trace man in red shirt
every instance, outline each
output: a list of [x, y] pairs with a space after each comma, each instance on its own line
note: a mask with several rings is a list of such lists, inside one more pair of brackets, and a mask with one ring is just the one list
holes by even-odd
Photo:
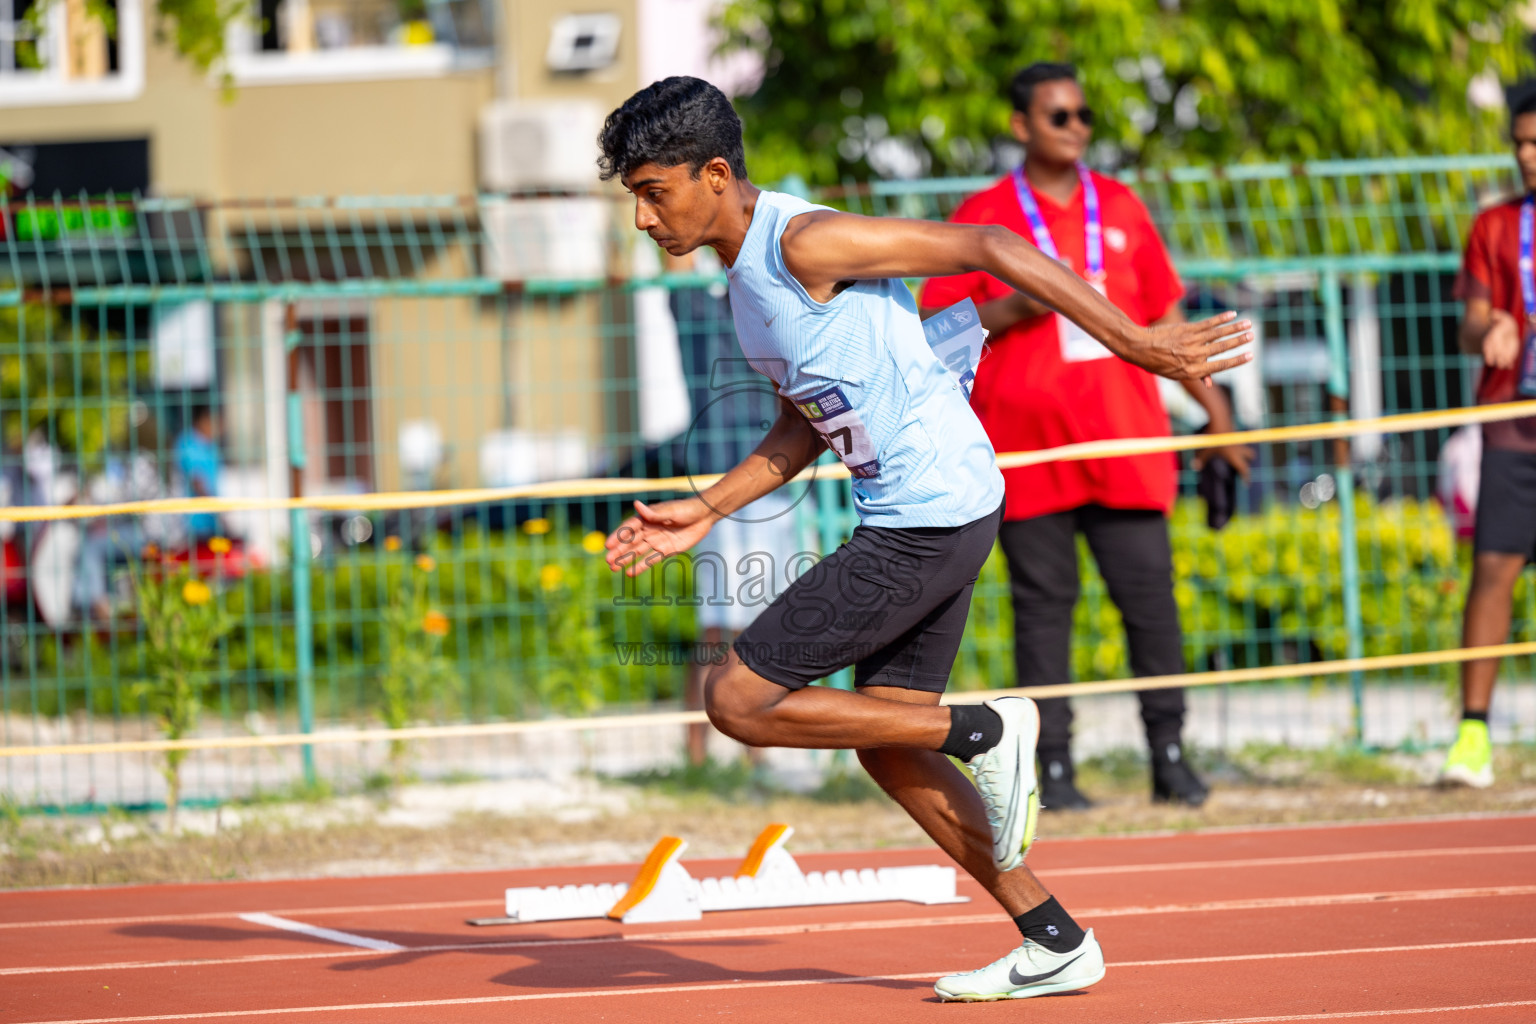
[[[1176, 457], [1166, 454], [1039, 465], [1006, 471], [1006, 513], [1000, 536], [1011, 577], [1018, 685], [1058, 685], [1069, 681], [1071, 626], [1079, 585], [1075, 533], [1083, 533], [1125, 623], [1132, 670], [1139, 676], [1186, 672], [1166, 519], [1176, 492]], [[1012, 82], [1012, 131], [1027, 153], [1023, 167], [961, 204], [952, 221], [1004, 225], [1068, 264], [1136, 322], [1144, 325], [1181, 320], [1182, 285], [1145, 207], [1128, 188], [1081, 165], [1092, 133], [1092, 117], [1071, 65], [1038, 63], [1022, 70]], [[989, 355], [978, 368], [971, 402], [998, 452], [1042, 449], [1081, 441], [1169, 434], [1169, 423], [1154, 376], [1114, 356], [1066, 320], [983, 272], [929, 280], [919, 301], [926, 314], [970, 296], [991, 336]], [[1181, 736], [1186, 703], [1181, 688], [1140, 692], [1142, 715], [1151, 750], [1153, 798], [1199, 806], [1208, 791], [1183, 758]], [[1072, 711], [1066, 698], [1040, 700], [1041, 806], [1061, 810], [1092, 806], [1076, 787], [1070, 748]], [[1220, 389], [1196, 386], [1189, 390], [1208, 411], [1212, 432], [1232, 430], [1231, 407]], [[1218, 454], [1247, 476], [1249, 449], [1201, 453], [1201, 461]]]
[[[1511, 137], [1526, 194], [1481, 212], [1471, 228], [1457, 285], [1457, 297], [1466, 303], [1458, 338], [1462, 352], [1481, 356], [1485, 364], [1476, 390], [1479, 405], [1536, 397], [1520, 391], [1521, 370], [1536, 324], [1529, 311], [1536, 307], [1536, 286], [1520, 281], [1522, 218], [1536, 220], [1536, 92], [1511, 103]], [[1536, 549], [1536, 418], [1483, 424], [1483, 447], [1474, 539], [1474, 564], [1464, 616], [1463, 645], [1470, 647], [1506, 643], [1511, 622], [1513, 586]], [[1487, 716], [1498, 669], [1497, 658], [1461, 663], [1463, 715], [1456, 741], [1441, 772], [1441, 782], [1486, 788], [1493, 780]]]

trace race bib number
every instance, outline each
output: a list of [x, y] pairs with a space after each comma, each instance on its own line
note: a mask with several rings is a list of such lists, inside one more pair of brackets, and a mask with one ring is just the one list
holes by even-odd
[[879, 463], [872, 440], [861, 418], [848, 401], [841, 388], [834, 387], [796, 404], [803, 415], [822, 436], [828, 447], [841, 459], [855, 478], [872, 478], [878, 473]]
[[[1060, 314], [1055, 314], [1060, 339], [1062, 359], [1067, 363], [1085, 362], [1114, 357], [1113, 353], [1075, 323]], [[1089, 282], [1092, 287], [1102, 295], [1106, 293], [1102, 282]]]
[[967, 298], [923, 321], [925, 337], [935, 355], [956, 381], [966, 399], [970, 400], [976, 367], [979, 363], [987, 333], [981, 326], [978, 313], [972, 300]]

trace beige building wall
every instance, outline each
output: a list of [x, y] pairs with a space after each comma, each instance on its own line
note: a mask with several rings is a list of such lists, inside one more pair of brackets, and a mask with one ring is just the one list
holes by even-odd
[[[515, 427], [547, 435], [577, 429], [594, 441], [638, 430], [638, 405], [634, 394], [612, 387], [613, 376], [632, 375], [632, 306], [624, 294], [615, 301], [599, 293], [569, 298], [530, 300], [513, 317], [514, 353], [510, 386], [515, 397]], [[503, 0], [510, 58], [506, 70], [509, 95], [520, 100], [591, 100], [607, 111], [616, 107], [642, 86], [637, 0], [594, 3], [590, 0]], [[547, 69], [545, 53], [553, 24], [563, 15], [608, 10], [622, 19], [616, 60], [608, 69], [578, 75], [554, 74]], [[630, 207], [621, 200], [614, 205], [615, 237], [628, 241], [633, 233]], [[620, 245], [614, 255], [614, 273], [628, 270]], [[622, 459], [628, 452], [608, 452]], [[595, 164], [592, 185], [598, 187]], [[607, 188], [621, 195], [617, 184]]]
[[[604, 324], [603, 295], [555, 298], [409, 298], [374, 300], [370, 321], [372, 343], [373, 421], [377, 446], [378, 487], [385, 490], [401, 489], [406, 483], [400, 469], [397, 443], [401, 426], [411, 420], [430, 420], [440, 428], [445, 444], [445, 461], [438, 486], [457, 487], [481, 486], [480, 445], [487, 433], [510, 428], [552, 440], [563, 432], [577, 431], [595, 442], [633, 418], [632, 400], [605, 387], [616, 345], [627, 347], [628, 338], [613, 339], [613, 326]], [[608, 311], [608, 317], [625, 317], [626, 310]]]
[[136, 98], [127, 101], [0, 108], [0, 147], [11, 141], [35, 143], [150, 138], [150, 173], [154, 189], [165, 195], [220, 196], [221, 160], [216, 140], [220, 129], [221, 104], [219, 88], [199, 76], [165, 44], [158, 43], [151, 31], [146, 42], [144, 91]]
[[342, 195], [472, 195], [476, 186], [476, 121], [480, 110], [493, 96], [493, 71], [486, 69], [436, 77], [374, 81], [247, 86], [219, 111], [218, 149], [222, 168], [217, 195], [239, 197]]
[[45, 142], [149, 138], [151, 184], [156, 194], [214, 199], [346, 194], [469, 194], [476, 186], [476, 126], [479, 110], [493, 95], [495, 74], [492, 68], [452, 72], [435, 77], [241, 86], [227, 93], [215, 77], [202, 77], [152, 34], [147, 45], [145, 87], [138, 99], [117, 102], [0, 108], [0, 142]]
[[[216, 77], [199, 75], [152, 31], [152, 8], [146, 38], [144, 90], [130, 101], [0, 109], [0, 143], [149, 138], [151, 187], [156, 194], [212, 200], [351, 195], [472, 195], [478, 190], [478, 128], [480, 111], [493, 99], [588, 99], [610, 110], [640, 86], [635, 0], [501, 0], [499, 65], [428, 76], [280, 84], [239, 84], [229, 94]], [[375, 300], [369, 313], [376, 485], [387, 490], [402, 487], [397, 438], [402, 422], [430, 418], [442, 428], [448, 459], [440, 484], [459, 487], [480, 484], [479, 441], [489, 431], [511, 427], [543, 434], [578, 429], [594, 440], [633, 428], [634, 396], [609, 394], [604, 375], [628, 367], [628, 303], [589, 296], [524, 302], [459, 298]], [[547, 70], [545, 56], [554, 22], [563, 15], [607, 10], [622, 19], [617, 60], [605, 71], [559, 75]], [[248, 450], [261, 450], [264, 411], [249, 389], [261, 387], [259, 350], [231, 360], [236, 400], [234, 432]], [[226, 311], [225, 329], [256, 344], [261, 336], [259, 306]], [[427, 276], [459, 276], [476, 272], [458, 253], [435, 260]], [[502, 311], [509, 302], [516, 310], [504, 324]], [[210, 226], [215, 246], [220, 233], [217, 221]]]
[[[157, 193], [212, 199], [325, 194], [469, 194], [477, 188], [477, 121], [482, 107], [499, 94], [518, 99], [591, 99], [610, 109], [638, 88], [638, 53], [634, 0], [502, 0], [500, 66], [451, 71], [435, 75], [341, 81], [302, 81], [289, 84], [240, 84], [226, 92], [217, 76], [202, 76], [151, 30], [146, 32], [145, 83], [141, 95], [127, 101], [0, 108], [0, 144], [149, 137], [152, 186]], [[623, 20], [617, 61], [609, 69], [583, 74], [554, 74], [544, 64], [552, 25], [561, 15], [608, 9]]]
[[[610, 110], [618, 105], [645, 83], [640, 83], [637, 0], [502, 0], [506, 35], [504, 50], [510, 57], [506, 70], [510, 97], [521, 99], [590, 99]], [[575, 75], [550, 73], [545, 64], [545, 53], [553, 24], [563, 15], [604, 11], [619, 15], [622, 22], [616, 61], [608, 69]]]

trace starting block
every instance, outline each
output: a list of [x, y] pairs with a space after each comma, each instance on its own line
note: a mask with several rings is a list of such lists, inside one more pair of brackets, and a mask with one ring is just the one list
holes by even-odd
[[932, 905], [969, 902], [968, 897], [956, 895], [956, 869], [932, 865], [804, 873], [785, 847], [794, 828], [776, 823], [760, 833], [738, 870], [729, 877], [694, 879], [678, 860], [688, 844], [678, 837], [664, 837], [653, 847], [632, 883], [552, 887], [527, 887], [506, 889], [506, 918], [477, 921], [472, 923], [522, 923], [607, 917], [627, 924], [698, 920], [705, 911], [774, 908], [895, 901]]

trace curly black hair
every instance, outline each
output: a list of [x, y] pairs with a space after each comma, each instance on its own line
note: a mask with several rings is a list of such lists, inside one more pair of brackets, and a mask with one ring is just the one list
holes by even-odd
[[1009, 95], [1015, 110], [1027, 113], [1031, 104], [1035, 87], [1050, 81], [1066, 80], [1077, 81], [1078, 75], [1076, 67], [1069, 63], [1037, 62], [1016, 73], [1009, 86]]
[[675, 76], [660, 80], [633, 95], [607, 118], [598, 140], [601, 152], [598, 162], [601, 178], [605, 181], [624, 176], [650, 162], [666, 168], [686, 163], [695, 179], [706, 162], [717, 157], [725, 159], [738, 178], [748, 177], [743, 150], [741, 121], [726, 97], [717, 87], [695, 77]]

